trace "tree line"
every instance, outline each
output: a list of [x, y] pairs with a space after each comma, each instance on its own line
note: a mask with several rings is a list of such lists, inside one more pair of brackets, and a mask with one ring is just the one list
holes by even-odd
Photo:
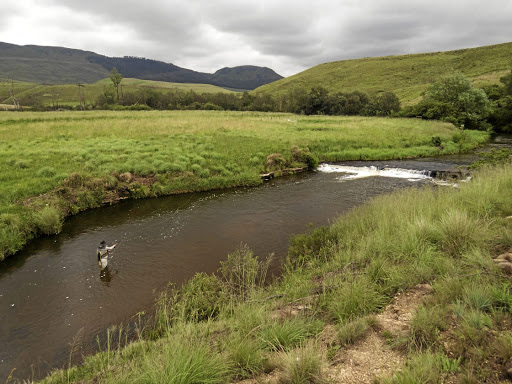
[[326, 115], [349, 115], [386, 116], [400, 112], [400, 102], [397, 96], [391, 92], [383, 92], [373, 95], [358, 91], [346, 93], [340, 92], [331, 93], [326, 89], [320, 86], [314, 87], [307, 92], [299, 90], [286, 94], [275, 96], [269, 94], [245, 92], [241, 94], [220, 92], [216, 93], [198, 93], [192, 90], [172, 90], [164, 92], [146, 88], [142, 88], [131, 92], [124, 92], [120, 97], [118, 89], [123, 78], [114, 67], [110, 76], [112, 84], [106, 87], [95, 103], [95, 108], [112, 109], [119, 109], [200, 110], [260, 111], [265, 112], [285, 112], [309, 115], [321, 114]]
[[424, 94], [422, 100], [416, 104], [402, 108], [399, 99], [394, 93], [389, 91], [370, 94], [361, 91], [345, 92], [331, 92], [320, 86], [312, 87], [309, 91], [295, 90], [285, 94], [273, 95], [266, 93], [245, 92], [241, 94], [221, 92], [217, 93], [199, 93], [192, 90], [170, 90], [166, 92], [148, 88], [142, 88], [129, 92], [119, 92], [122, 76], [114, 67], [110, 76], [112, 84], [105, 87], [103, 92], [91, 106], [97, 109], [122, 109], [141, 110], [145, 109], [170, 110], [218, 110], [241, 111], [282, 112], [309, 115], [352, 115], [375, 116], [413, 117], [446, 121], [464, 129], [493, 130], [499, 132], [512, 132], [512, 72], [501, 78], [500, 83], [482, 88], [475, 87], [470, 79], [460, 73], [455, 73], [442, 78], [432, 84]]

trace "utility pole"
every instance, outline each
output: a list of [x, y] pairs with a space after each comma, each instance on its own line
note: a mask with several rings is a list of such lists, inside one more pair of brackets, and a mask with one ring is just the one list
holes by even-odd
[[19, 101], [17, 99], [14, 94], [14, 86], [12, 78], [11, 80], [11, 86], [9, 89], [10, 98], [12, 99], [14, 106], [15, 109], [18, 110], [20, 109]]
[[80, 110], [82, 111], [86, 109], [85, 95], [84, 90], [84, 84], [78, 83], [77, 84], [78, 90], [78, 94], [80, 105]]

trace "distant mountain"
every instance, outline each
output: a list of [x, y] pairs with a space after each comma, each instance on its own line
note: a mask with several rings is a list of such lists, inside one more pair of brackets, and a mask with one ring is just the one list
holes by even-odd
[[210, 84], [228, 88], [244, 90], [251, 90], [263, 85], [284, 78], [267, 67], [250, 66], [242, 66], [231, 68], [223, 68], [212, 74], [194, 71], [168, 63], [150, 59], [126, 56], [121, 58], [104, 56], [93, 52], [67, 48], [30, 45], [22, 46], [0, 42], [0, 78], [8, 78], [20, 81], [51, 84], [82, 83], [93, 83], [108, 76], [114, 66], [124, 77], [169, 82]]
[[261, 87], [253, 92], [269, 94], [275, 96], [308, 92], [314, 87], [320, 86], [331, 92], [346, 92], [361, 91], [369, 93], [378, 93], [386, 91], [393, 91], [404, 104], [411, 104], [420, 100], [423, 94], [431, 84], [442, 77], [456, 72], [460, 72], [472, 79], [476, 86], [481, 87], [493, 84], [499, 84], [499, 79], [510, 72], [512, 64], [512, 43], [504, 43], [496, 45], [442, 52], [364, 58], [332, 62], [321, 64], [297, 74]]

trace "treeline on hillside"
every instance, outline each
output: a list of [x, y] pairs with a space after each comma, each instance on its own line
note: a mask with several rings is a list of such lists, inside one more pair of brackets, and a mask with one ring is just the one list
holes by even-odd
[[272, 112], [286, 112], [309, 115], [317, 114], [328, 115], [348, 115], [387, 116], [400, 110], [400, 103], [398, 97], [391, 92], [372, 95], [357, 91], [349, 93], [330, 93], [322, 87], [314, 87], [307, 93], [301, 92], [275, 97], [271, 95], [245, 92], [241, 95], [232, 93], [197, 93], [193, 91], [174, 90], [166, 93], [148, 89], [141, 89], [134, 92], [126, 92], [117, 100], [116, 93], [112, 90], [106, 90], [96, 101], [96, 108], [114, 108], [144, 109], [177, 110], [181, 109], [194, 110], [200, 109], [207, 110], [251, 111]]
[[512, 132], [512, 72], [500, 79], [501, 84], [497, 84], [480, 89], [475, 87], [470, 79], [459, 73], [444, 77], [432, 84], [419, 103], [402, 109], [398, 97], [393, 93], [388, 91], [370, 94], [359, 91], [347, 92], [331, 92], [320, 86], [312, 88], [306, 92], [300, 90], [276, 96], [266, 93], [245, 92], [241, 94], [231, 93], [198, 93], [193, 91], [175, 90], [164, 92], [146, 88], [142, 88], [132, 92], [119, 93], [119, 83], [105, 87], [104, 91], [90, 107], [97, 109], [131, 109], [138, 110], [147, 109], [170, 110], [219, 110], [242, 111], [281, 112], [310, 115], [351, 115], [376, 116], [416, 117], [446, 121], [464, 129], [494, 130], [504, 132]]

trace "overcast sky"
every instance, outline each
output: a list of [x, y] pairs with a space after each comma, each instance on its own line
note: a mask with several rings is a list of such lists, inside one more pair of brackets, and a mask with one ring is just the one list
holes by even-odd
[[289, 76], [320, 63], [353, 58], [459, 49], [512, 41], [512, 0], [250, 0], [26, 0], [6, 1], [1, 5], [0, 20], [0, 41], [22, 45], [29, 44], [59, 46], [88, 50], [109, 56], [140, 56], [172, 63], [186, 68], [210, 73], [223, 67], [249, 64], [270, 67], [283, 76]]

